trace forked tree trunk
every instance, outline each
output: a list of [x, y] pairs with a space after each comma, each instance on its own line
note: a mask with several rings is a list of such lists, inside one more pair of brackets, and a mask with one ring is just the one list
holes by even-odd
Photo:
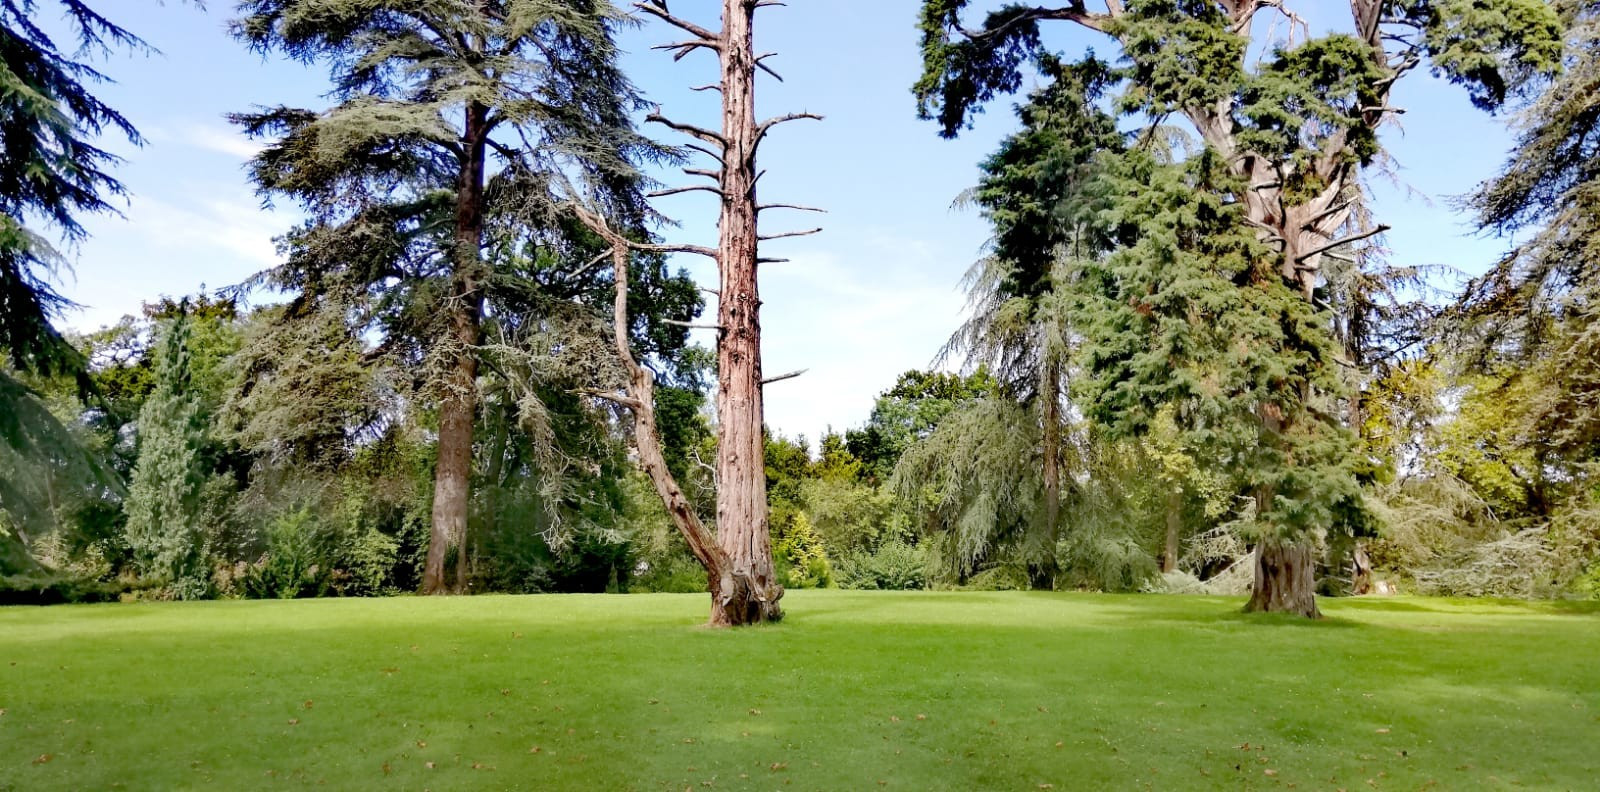
[[729, 624], [745, 624], [780, 619], [778, 600], [783, 593], [775, 578], [769, 530], [764, 459], [762, 370], [758, 278], [759, 240], [756, 189], [756, 152], [759, 134], [754, 105], [755, 55], [752, 28], [756, 0], [724, 0], [721, 63], [724, 147], [718, 257], [720, 275], [717, 416], [719, 428], [718, 447], [717, 540], [732, 567], [710, 583], [725, 604], [713, 611], [713, 622], [724, 617]]
[[1252, 597], [1245, 608], [1247, 612], [1289, 613], [1319, 620], [1322, 616], [1315, 600], [1315, 558], [1314, 546], [1307, 542], [1268, 540], [1258, 544]]
[[429, 543], [424, 570], [422, 590], [426, 594], [446, 593], [448, 585], [444, 567], [450, 545], [459, 545], [457, 565], [464, 565], [464, 546], [470, 502], [474, 428], [477, 403], [476, 379], [483, 304], [481, 273], [481, 247], [483, 232], [483, 192], [488, 108], [475, 102], [467, 108], [464, 128], [462, 165], [458, 178], [454, 227], [453, 274], [446, 313], [448, 324], [448, 370], [441, 385], [437, 455]]
[[[757, 203], [757, 151], [765, 135], [779, 122], [820, 117], [802, 112], [758, 122], [754, 111], [756, 70], [766, 68], [754, 51], [753, 18], [757, 8], [781, 4], [762, 0], [722, 0], [722, 29], [715, 32], [670, 14], [665, 0], [642, 0], [634, 6], [690, 34], [690, 40], [664, 46], [681, 57], [700, 48], [717, 54], [721, 79], [712, 87], [722, 93], [721, 131], [674, 122], [654, 113], [649, 118], [704, 142], [691, 147], [718, 160], [719, 170], [685, 169], [688, 174], [714, 178], [717, 184], [665, 190], [656, 196], [704, 190], [720, 197], [719, 240], [716, 249], [631, 243], [610, 230], [601, 217], [578, 209], [584, 223], [610, 240], [615, 250], [646, 249], [658, 252], [690, 252], [715, 258], [719, 269], [718, 390], [717, 530], [714, 540], [700, 524], [662, 462], [654, 433], [652, 380], [628, 352], [625, 326], [614, 327], [619, 352], [632, 371], [629, 395], [615, 401], [633, 408], [642, 464], [707, 573], [712, 599], [711, 624], [719, 626], [752, 624], [782, 618], [778, 602], [784, 594], [773, 569], [766, 497], [763, 426], [763, 391], [758, 278], [761, 236], [757, 224], [763, 208], [804, 208], [782, 205], [763, 207]], [[625, 316], [625, 297], [619, 289], [618, 317]], [[625, 260], [618, 263], [620, 283], [625, 283]], [[803, 235], [812, 232], [772, 235], [765, 239]]]

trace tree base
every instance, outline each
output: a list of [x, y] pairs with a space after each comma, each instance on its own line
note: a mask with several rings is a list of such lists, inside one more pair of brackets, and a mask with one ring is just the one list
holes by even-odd
[[1315, 599], [1315, 555], [1313, 545], [1306, 543], [1280, 542], [1262, 542], [1257, 548], [1254, 585], [1251, 598], [1245, 608], [1245, 612], [1284, 613], [1298, 615], [1313, 619], [1322, 618]]
[[780, 621], [783, 615], [779, 602], [785, 593], [783, 587], [776, 582], [760, 583], [747, 575], [728, 574], [717, 580], [712, 592], [712, 604], [709, 627], [733, 627]]

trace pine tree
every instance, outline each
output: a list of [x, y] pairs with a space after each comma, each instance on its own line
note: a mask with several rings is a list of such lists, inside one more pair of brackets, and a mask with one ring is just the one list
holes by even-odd
[[[1426, 1], [1351, 0], [1349, 32], [1314, 36], [1288, 3], [1247, 0], [1106, 0], [1097, 11], [1081, 0], [1053, 7], [1012, 4], [995, 11], [975, 30], [962, 20], [971, 0], [924, 0], [920, 19], [925, 72], [914, 88], [921, 116], [938, 120], [942, 135], [956, 136], [982, 104], [1021, 86], [1023, 65], [1046, 59], [1041, 24], [1060, 21], [1103, 34], [1122, 51], [1112, 106], [1151, 127], [1179, 117], [1197, 132], [1205, 150], [1177, 170], [1150, 167], [1135, 157], [1118, 168], [1167, 183], [1130, 199], [1132, 212], [1117, 222], [1159, 233], [1108, 262], [1106, 290], [1127, 292], [1118, 315], [1132, 324], [1100, 326], [1125, 341], [1095, 355], [1099, 414], [1137, 432], [1158, 399], [1216, 389], [1215, 376], [1241, 389], [1218, 394], [1229, 415], [1254, 414], [1257, 449], [1244, 458], [1259, 506], [1260, 533], [1256, 586], [1249, 608], [1315, 615], [1313, 543], [1351, 490], [1349, 449], [1337, 412], [1326, 409], [1339, 379], [1323, 370], [1332, 366], [1332, 320], [1317, 309], [1325, 255], [1379, 233], [1384, 227], [1360, 228], [1354, 211], [1361, 175], [1381, 154], [1378, 128], [1398, 110], [1388, 103], [1395, 83], [1424, 64], [1466, 89], [1481, 108], [1498, 108], [1521, 76], [1560, 67], [1562, 21], [1545, 0]], [[1246, 337], [1270, 346], [1247, 354], [1221, 354], [1187, 381], [1175, 376], [1188, 354], [1227, 345], [1163, 348], [1187, 340], [1177, 325], [1190, 319], [1159, 310], [1192, 302], [1192, 307], [1248, 309], [1235, 320]], [[1158, 270], [1201, 254], [1209, 244], [1194, 233], [1222, 234], [1228, 260], [1192, 264], [1190, 279]], [[1288, 41], [1251, 41], [1261, 13], [1285, 16]], [[1130, 291], [1131, 284], [1176, 289], [1176, 295]], [[1230, 275], [1235, 295], [1217, 290]], [[1168, 228], [1160, 223], [1181, 221], [1198, 226]], [[1255, 367], [1240, 374], [1223, 369], [1232, 365]]]
[[423, 374], [423, 385], [438, 405], [438, 444], [431, 533], [422, 589], [432, 594], [446, 590], [446, 553], [465, 536], [469, 509], [479, 365], [486, 300], [502, 283], [495, 252], [539, 246], [570, 254], [572, 233], [557, 215], [567, 177], [582, 179], [584, 196], [635, 228], [648, 216], [634, 163], [664, 154], [633, 131], [629, 114], [641, 106], [633, 88], [617, 68], [613, 34], [621, 16], [606, 0], [479, 0], [247, 0], [232, 30], [254, 48], [330, 66], [335, 105], [323, 111], [281, 107], [235, 117], [248, 132], [271, 141], [254, 163], [254, 177], [263, 195], [289, 197], [307, 208], [313, 219], [288, 236], [289, 261], [269, 277], [274, 285], [300, 295], [286, 316], [326, 309], [358, 316], [362, 332], [382, 336], [381, 351]]
[[171, 583], [180, 598], [191, 599], [207, 596], [210, 587], [203, 527], [197, 524], [200, 493], [205, 477], [202, 453], [206, 443], [206, 429], [198, 393], [192, 388], [189, 346], [190, 320], [181, 314], [163, 330], [156, 354], [156, 387], [141, 409], [138, 425], [139, 453], [126, 502], [128, 540], [142, 575]]

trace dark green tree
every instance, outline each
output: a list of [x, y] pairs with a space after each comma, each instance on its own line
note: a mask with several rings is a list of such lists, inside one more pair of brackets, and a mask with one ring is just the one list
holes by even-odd
[[[1242, 0], [1108, 0], [1093, 9], [1083, 0], [1053, 6], [1005, 5], [972, 29], [963, 21], [971, 0], [925, 0], [920, 17], [924, 74], [914, 88], [921, 116], [939, 121], [942, 135], [956, 136], [983, 103], [1020, 87], [1025, 66], [1048, 62], [1040, 24], [1059, 21], [1103, 34], [1121, 51], [1110, 106], [1150, 127], [1180, 118], [1196, 132], [1205, 149], [1175, 169], [1157, 168], [1137, 155], [1116, 167], [1118, 181], [1144, 177], [1166, 182], [1139, 192], [1126, 212], [1112, 194], [1111, 219], [1123, 229], [1164, 230], [1160, 223], [1191, 218], [1195, 226], [1168, 228], [1154, 240], [1127, 248], [1105, 266], [1122, 279], [1105, 282], [1103, 293], [1123, 292], [1123, 326], [1102, 325], [1111, 346], [1090, 356], [1096, 414], [1136, 432], [1161, 401], [1216, 389], [1215, 381], [1174, 377], [1186, 356], [1206, 348], [1165, 349], [1156, 342], [1202, 314], [1163, 313], [1196, 307], [1251, 311], [1237, 318], [1248, 338], [1269, 345], [1238, 362], [1225, 355], [1208, 362], [1209, 373], [1240, 389], [1216, 394], [1234, 418], [1246, 410], [1255, 417], [1258, 449], [1239, 462], [1253, 484], [1260, 530], [1255, 591], [1248, 608], [1314, 615], [1314, 541], [1353, 489], [1338, 410], [1330, 410], [1332, 320], [1317, 308], [1325, 255], [1383, 230], [1357, 227], [1354, 210], [1361, 175], [1381, 154], [1378, 130], [1397, 110], [1388, 102], [1396, 82], [1423, 65], [1467, 89], [1478, 106], [1493, 110], [1523, 76], [1560, 67], [1562, 20], [1545, 0], [1352, 0], [1346, 31], [1313, 37], [1288, 3]], [[1252, 40], [1259, 14], [1284, 14], [1292, 33], [1287, 41]], [[1192, 257], [1197, 280], [1179, 281], [1159, 268]], [[1131, 292], [1131, 284], [1173, 289], [1174, 294]], [[1198, 262], [1214, 246], [1227, 256], [1208, 265]], [[1223, 370], [1235, 364], [1254, 367], [1240, 374]], [[1237, 294], [1216, 290], [1228, 278]], [[1217, 241], [1200, 240], [1196, 232], [1220, 236]]]
[[[469, 511], [479, 367], [486, 302], [497, 285], [496, 262], [531, 245], [565, 254], [573, 238], [558, 218], [560, 202], [582, 196], [635, 227], [647, 216], [634, 163], [663, 153], [632, 131], [630, 113], [641, 106], [633, 88], [617, 68], [613, 35], [621, 17], [606, 0], [531, 2], [524, 0], [246, 0], [232, 31], [254, 48], [330, 66], [334, 105], [322, 111], [281, 107], [235, 117], [247, 132], [271, 141], [252, 167], [263, 196], [291, 198], [310, 212], [311, 220], [284, 239], [289, 261], [270, 276], [275, 285], [300, 295], [291, 312], [316, 307], [359, 314], [363, 331], [382, 335], [382, 348], [408, 368], [421, 368], [424, 391], [437, 405], [438, 439], [431, 534], [423, 590], [444, 591], [447, 551], [465, 535]], [[580, 180], [584, 196], [562, 194], [567, 177]]]

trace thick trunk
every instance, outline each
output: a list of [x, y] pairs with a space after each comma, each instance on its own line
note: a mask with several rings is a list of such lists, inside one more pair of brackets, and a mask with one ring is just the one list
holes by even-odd
[[[443, 380], [439, 413], [439, 431], [431, 528], [423, 579], [423, 593], [437, 594], [446, 592], [445, 562], [449, 547], [465, 538], [470, 499], [474, 423], [478, 398], [476, 388], [477, 354], [483, 305], [481, 247], [483, 231], [483, 189], [488, 110], [481, 104], [472, 104], [466, 111], [463, 160], [458, 180], [454, 230], [453, 271], [447, 314], [448, 330], [446, 353], [448, 370]], [[464, 565], [462, 554], [458, 552], [458, 568]]]
[[1315, 601], [1315, 549], [1311, 543], [1277, 540], [1258, 543], [1253, 594], [1246, 608], [1246, 612], [1288, 613], [1319, 620], [1322, 616]]
[[1053, 590], [1059, 570], [1056, 554], [1057, 543], [1059, 539], [1061, 488], [1060, 474], [1061, 440], [1060, 391], [1060, 365], [1053, 355], [1043, 367], [1039, 397], [1041, 406], [1042, 436], [1042, 474], [1044, 494], [1044, 530], [1037, 560], [1030, 568], [1031, 587], [1037, 590]]
[[722, 195], [718, 256], [720, 274], [717, 415], [719, 423], [717, 517], [717, 539], [730, 567], [724, 570], [709, 570], [714, 603], [712, 623], [742, 624], [779, 619], [782, 588], [776, 581], [771, 554], [764, 461], [763, 398], [758, 278], [758, 224], [755, 153], [759, 140], [754, 104], [755, 57], [752, 28], [755, 0], [724, 0], [721, 69], [723, 112], [722, 135], [726, 142], [720, 184]]
[[1167, 493], [1165, 505], [1166, 534], [1160, 568], [1163, 573], [1176, 571], [1180, 548], [1180, 538], [1183, 514], [1183, 491], [1175, 485]]

